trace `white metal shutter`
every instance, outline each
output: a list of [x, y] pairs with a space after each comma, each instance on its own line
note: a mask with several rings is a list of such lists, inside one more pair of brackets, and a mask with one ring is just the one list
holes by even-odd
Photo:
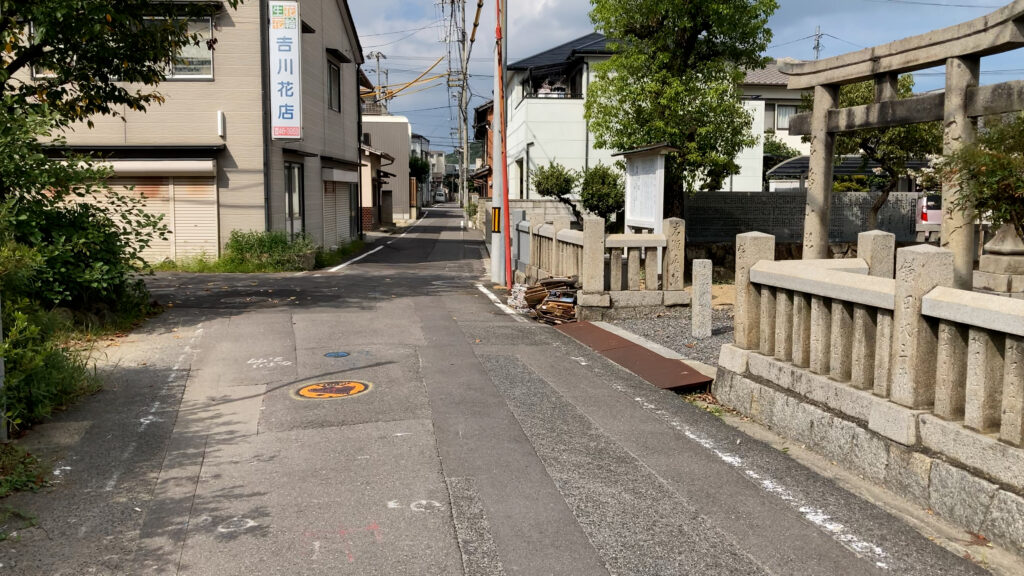
[[339, 245], [338, 239], [337, 218], [336, 214], [338, 206], [335, 183], [330, 181], [324, 181], [324, 188], [323, 219], [324, 235], [323, 244], [325, 248], [329, 249]]
[[336, 182], [335, 187], [337, 198], [337, 211], [336, 216], [338, 239], [340, 244], [346, 244], [352, 240], [351, 211], [351, 184]]
[[180, 177], [171, 178], [172, 192], [174, 258], [178, 258], [204, 255], [216, 259], [219, 255], [217, 189], [214, 176]]
[[[143, 209], [150, 214], [163, 217], [161, 224], [167, 226], [173, 234], [174, 224], [171, 215], [171, 177], [152, 177], [135, 176], [131, 177], [115, 177], [107, 181], [111, 191], [130, 196], [144, 199]], [[147, 262], [155, 263], [168, 259], [174, 258], [173, 235], [169, 233], [164, 239], [154, 238], [147, 249], [142, 252], [142, 256]], [[94, 198], [89, 202], [103, 202]]]

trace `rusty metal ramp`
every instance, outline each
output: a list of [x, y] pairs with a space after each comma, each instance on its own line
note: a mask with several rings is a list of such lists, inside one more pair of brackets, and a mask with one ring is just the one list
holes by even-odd
[[679, 392], [707, 388], [713, 380], [681, 360], [667, 358], [651, 350], [589, 322], [584, 321], [556, 326], [555, 329], [568, 335], [659, 388]]

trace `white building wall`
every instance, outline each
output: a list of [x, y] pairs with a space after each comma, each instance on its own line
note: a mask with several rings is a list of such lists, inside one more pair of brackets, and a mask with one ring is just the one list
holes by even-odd
[[723, 184], [724, 189], [730, 191], [755, 192], [762, 190], [762, 180], [763, 166], [765, 102], [758, 100], [743, 101], [743, 106], [751, 116], [751, 127], [753, 134], [759, 138], [754, 146], [743, 149], [735, 160], [740, 167], [740, 172]]

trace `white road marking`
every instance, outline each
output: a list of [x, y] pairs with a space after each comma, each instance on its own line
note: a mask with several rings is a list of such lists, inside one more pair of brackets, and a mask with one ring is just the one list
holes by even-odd
[[474, 285], [495, 304], [500, 309], [507, 314], [513, 317], [517, 322], [527, 322], [527, 320], [509, 307], [500, 301], [501, 300], [481, 284], [477, 283]]
[[329, 269], [330, 272], [336, 272], [344, 268], [353, 263], [357, 262], [370, 255], [374, 253], [383, 249], [383, 246], [380, 246], [362, 255], [352, 259], [333, 268]]
[[[686, 437], [700, 445], [731, 466], [741, 469], [752, 482], [766, 492], [785, 502], [802, 514], [806, 520], [823, 530], [847, 548], [859, 555], [865, 555], [875, 562], [876, 566], [886, 571], [889, 567], [884, 560], [890, 556], [880, 546], [864, 540], [849, 531], [846, 526], [833, 520], [825, 510], [808, 504], [793, 494], [789, 489], [767, 476], [747, 466], [739, 456], [719, 449], [715, 443], [694, 433], [687, 427], [671, 417], [668, 413], [640, 397], [633, 398], [644, 408], [666, 421], [675, 429], [683, 433]], [[620, 391], [626, 391], [617, 385]]]

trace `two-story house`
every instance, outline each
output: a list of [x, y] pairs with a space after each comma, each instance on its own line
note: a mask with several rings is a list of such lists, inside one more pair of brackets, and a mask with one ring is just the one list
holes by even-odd
[[[607, 60], [611, 55], [606, 37], [599, 33], [592, 33], [508, 65], [506, 92], [509, 192], [511, 198], [531, 198], [536, 196], [530, 184], [530, 172], [553, 161], [575, 170], [584, 170], [599, 163], [612, 164], [614, 151], [596, 148], [584, 114], [584, 101], [590, 85], [596, 76], [592, 65]], [[771, 132], [797, 150], [808, 151], [810, 146], [788, 135], [788, 120], [800, 102], [800, 93], [786, 89], [786, 77], [779, 73], [774, 63], [762, 70], [749, 71], [742, 87], [745, 107], [751, 112], [753, 129], [756, 134]], [[761, 191], [763, 164], [763, 139], [755, 146], [743, 151], [737, 159], [742, 170], [725, 184], [726, 190]]]
[[145, 256], [154, 261], [200, 255], [217, 256], [232, 230], [278, 230], [308, 234], [317, 245], [333, 248], [359, 235], [360, 104], [357, 71], [364, 58], [347, 0], [300, 0], [293, 42], [288, 45], [294, 81], [289, 87], [297, 98], [288, 115], [300, 123], [297, 130], [272, 134], [276, 109], [271, 100], [282, 85], [271, 85], [271, 74], [279, 70], [280, 45], [272, 45], [272, 24], [282, 14], [272, 13], [270, 0], [240, 3], [236, 10], [223, 8], [190, 24], [203, 38], [216, 41], [186, 48], [159, 89], [166, 102], [143, 113], [123, 110], [123, 118], [95, 117], [95, 127], [78, 126], [67, 138], [72, 149], [94, 153], [108, 160], [116, 172], [111, 186], [143, 195], [149, 211], [162, 214], [171, 233], [166, 241], [155, 242]]

